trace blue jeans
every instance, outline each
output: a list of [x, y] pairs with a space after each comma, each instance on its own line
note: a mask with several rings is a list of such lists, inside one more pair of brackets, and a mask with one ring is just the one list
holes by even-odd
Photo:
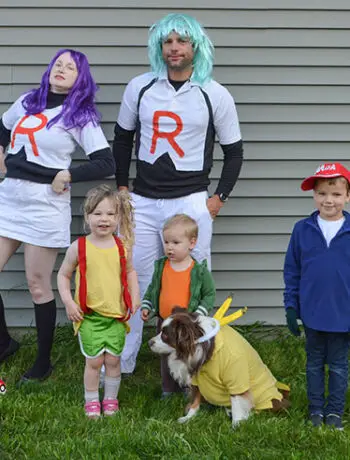
[[[309, 410], [310, 414], [318, 413], [326, 415], [331, 414], [342, 415], [344, 411], [348, 381], [348, 356], [350, 337], [348, 333], [340, 333], [318, 331], [305, 327], [307, 363], [306, 369], [307, 379], [307, 391], [309, 403]], [[325, 397], [325, 365], [328, 364], [329, 370], [328, 393], [328, 398]]]

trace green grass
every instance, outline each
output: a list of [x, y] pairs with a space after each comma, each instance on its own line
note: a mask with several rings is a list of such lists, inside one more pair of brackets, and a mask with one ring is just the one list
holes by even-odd
[[[291, 337], [282, 329], [268, 329], [256, 325], [240, 330], [256, 348], [278, 379], [292, 386], [292, 408], [282, 415], [277, 416], [266, 412], [254, 415], [234, 431], [223, 409], [203, 406], [198, 416], [185, 425], [177, 424], [176, 419], [182, 415], [185, 402], [183, 395], [177, 395], [166, 402], [160, 400], [159, 358], [148, 350], [146, 340], [154, 331], [147, 330], [135, 375], [122, 382], [119, 398], [121, 410], [117, 416], [94, 421], [86, 419], [83, 410], [83, 376], [84, 360], [80, 353], [77, 342], [68, 327], [58, 328], [53, 355], [56, 370], [49, 380], [39, 385], [16, 389], [15, 384], [21, 374], [32, 362], [35, 352], [35, 338], [29, 334], [22, 340], [23, 346], [16, 356], [0, 368], [0, 377], [7, 382], [7, 393], [0, 397], [0, 459], [167, 459], [206, 459], [210, 460], [237, 459], [314, 459], [350, 459], [350, 432], [349, 413], [345, 414], [346, 429], [343, 433], [324, 428], [315, 431], [306, 421], [307, 407], [305, 384], [305, 357], [303, 340]], [[274, 340], [265, 340], [272, 335]]]

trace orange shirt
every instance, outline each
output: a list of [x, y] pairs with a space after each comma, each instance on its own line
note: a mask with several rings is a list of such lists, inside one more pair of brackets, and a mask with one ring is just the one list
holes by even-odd
[[176, 305], [187, 309], [190, 298], [190, 277], [194, 262], [193, 260], [191, 264], [186, 270], [180, 271], [175, 271], [171, 266], [168, 259], [165, 263], [162, 275], [161, 283], [161, 287], [159, 299], [159, 315], [164, 319], [171, 315], [172, 310]]

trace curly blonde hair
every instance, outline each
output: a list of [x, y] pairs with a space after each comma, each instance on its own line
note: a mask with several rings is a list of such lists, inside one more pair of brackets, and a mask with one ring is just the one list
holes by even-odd
[[119, 222], [117, 231], [127, 249], [131, 250], [134, 243], [134, 210], [130, 194], [127, 190], [116, 191], [106, 184], [101, 184], [89, 190], [84, 201], [83, 208], [85, 223], [87, 223], [87, 216], [92, 213], [99, 204], [101, 202], [105, 199], [109, 199], [115, 203], [116, 214], [118, 214]]

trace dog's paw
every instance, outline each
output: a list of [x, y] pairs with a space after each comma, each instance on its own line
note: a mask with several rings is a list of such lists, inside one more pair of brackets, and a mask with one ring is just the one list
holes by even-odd
[[177, 422], [181, 424], [187, 423], [190, 418], [186, 415], [186, 416], [181, 417], [177, 419]]
[[243, 420], [232, 420], [232, 429], [235, 429], [233, 430], [237, 429], [242, 421]]
[[250, 414], [247, 414], [243, 417], [232, 417], [232, 428], [234, 429], [238, 428], [241, 423], [245, 421], [249, 418]]
[[241, 422], [248, 419], [250, 415], [253, 406], [249, 398], [238, 395], [231, 397], [232, 429], [236, 429]]
[[190, 408], [185, 416], [181, 417], [178, 419], [177, 420], [178, 423], [183, 424], [187, 422], [196, 415], [199, 409], [200, 408]]

